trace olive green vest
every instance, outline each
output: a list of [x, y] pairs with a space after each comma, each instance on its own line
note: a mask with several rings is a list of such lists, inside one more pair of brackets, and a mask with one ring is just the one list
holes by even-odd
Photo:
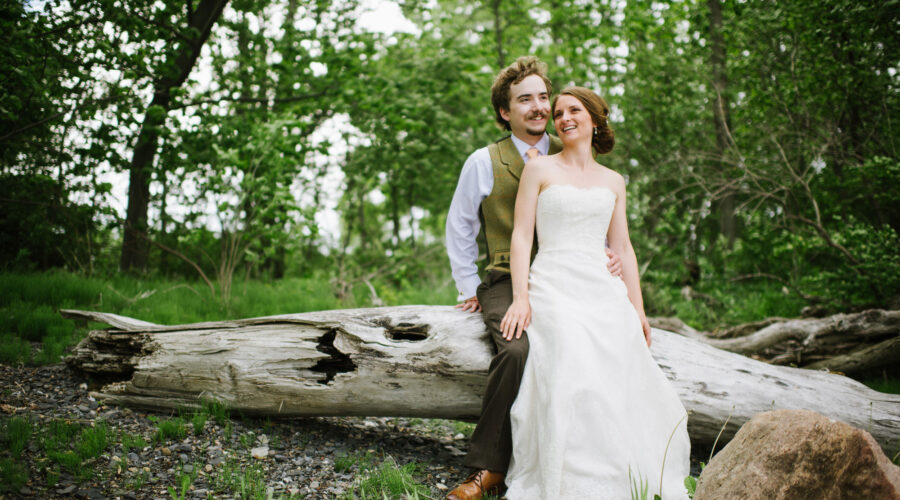
[[[509, 272], [510, 247], [513, 224], [515, 203], [520, 177], [524, 166], [524, 162], [510, 136], [506, 137], [488, 146], [493, 170], [493, 187], [491, 192], [481, 203], [480, 216], [488, 253], [488, 264], [485, 269]], [[562, 143], [556, 136], [550, 136], [549, 154], [558, 153], [562, 148]], [[538, 247], [535, 240], [532, 249], [532, 258]]]

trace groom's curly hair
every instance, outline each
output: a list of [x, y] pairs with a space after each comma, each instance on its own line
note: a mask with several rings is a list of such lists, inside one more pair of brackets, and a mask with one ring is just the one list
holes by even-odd
[[491, 101], [495, 111], [495, 120], [500, 128], [507, 131], [511, 130], [510, 123], [499, 114], [501, 109], [508, 111], [510, 100], [510, 86], [518, 83], [530, 75], [539, 75], [545, 83], [548, 94], [552, 93], [552, 84], [546, 75], [547, 71], [547, 65], [535, 56], [522, 56], [510, 65], [502, 69], [496, 77], [491, 88]]

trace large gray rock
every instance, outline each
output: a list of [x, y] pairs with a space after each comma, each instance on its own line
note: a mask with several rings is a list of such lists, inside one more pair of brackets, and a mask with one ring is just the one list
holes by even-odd
[[900, 467], [893, 465], [869, 433], [811, 411], [801, 410], [779, 410], [757, 414], [741, 428], [730, 443], [715, 456], [703, 471], [699, 479], [694, 500], [776, 500], [829, 499], [900, 500]]

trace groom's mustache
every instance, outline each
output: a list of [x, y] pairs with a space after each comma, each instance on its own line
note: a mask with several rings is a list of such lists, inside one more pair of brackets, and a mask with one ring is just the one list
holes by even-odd
[[531, 120], [536, 119], [546, 119], [548, 115], [547, 116], [547, 113], [540, 112], [536, 112], [538, 113], [532, 113], [534, 114], [528, 116], [527, 119]]

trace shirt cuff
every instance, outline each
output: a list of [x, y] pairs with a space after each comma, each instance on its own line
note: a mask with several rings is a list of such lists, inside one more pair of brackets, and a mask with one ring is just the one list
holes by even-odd
[[457, 283], [459, 294], [457, 298], [457, 302], [462, 302], [472, 297], [476, 296], [477, 289], [481, 282], [480, 278], [476, 275], [465, 279], [458, 282]]

